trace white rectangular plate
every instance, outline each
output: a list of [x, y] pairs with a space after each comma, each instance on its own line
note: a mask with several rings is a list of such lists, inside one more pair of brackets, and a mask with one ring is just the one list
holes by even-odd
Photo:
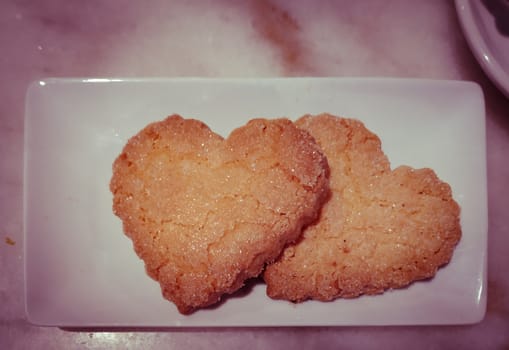
[[[28, 320], [38, 325], [76, 326], [145, 326], [152, 327], [171, 326], [407, 325], [476, 323], [484, 317], [486, 305], [487, 204], [484, 101], [481, 90], [476, 84], [465, 82], [419, 80], [331, 78], [229, 79], [134, 79], [49, 79], [33, 83], [29, 89], [26, 102], [24, 196], [26, 308]], [[454, 196], [462, 208], [461, 220], [463, 235], [451, 262], [430, 281], [418, 282], [405, 289], [390, 291], [382, 295], [338, 300], [327, 303], [311, 301], [295, 305], [288, 302], [271, 300], [265, 294], [265, 286], [259, 282], [244, 294], [228, 298], [217, 307], [199, 311], [189, 316], [179, 314], [173, 304], [162, 298], [158, 284], [146, 275], [142, 261], [135, 255], [130, 241], [122, 232], [121, 222], [112, 212], [112, 196], [109, 191], [112, 163], [128, 139], [147, 124], [174, 113], [202, 120], [223, 136], [255, 117], [287, 117], [294, 119], [304, 114], [321, 112], [356, 118], [380, 136], [385, 151], [394, 167], [403, 163], [417, 168], [430, 167], [452, 187]]]

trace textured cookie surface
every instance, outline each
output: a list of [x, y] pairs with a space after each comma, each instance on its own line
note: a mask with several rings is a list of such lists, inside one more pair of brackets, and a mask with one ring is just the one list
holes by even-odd
[[311, 136], [286, 119], [271, 120], [257, 119], [233, 131], [226, 140], [213, 132], [202, 122], [174, 115], [162, 121], [151, 124], [130, 139], [114, 163], [110, 188], [114, 196], [113, 210], [123, 221], [124, 232], [132, 239], [137, 254], [145, 263], [147, 273], [160, 283], [164, 297], [174, 302], [181, 313], [187, 314], [198, 308], [213, 304], [225, 293], [232, 293], [241, 287], [246, 279], [260, 274], [265, 263], [276, 258], [287, 243], [295, 240], [300, 235], [302, 226], [315, 219], [328, 193], [328, 167], [326, 159]]
[[313, 135], [328, 158], [330, 174], [331, 199], [324, 205], [319, 221], [306, 228], [299, 242], [285, 249], [281, 257], [264, 271], [268, 296], [277, 299], [284, 299], [299, 302], [307, 299], [330, 300], [340, 297], [354, 297], [364, 294], [380, 293], [387, 289], [403, 287], [416, 280], [432, 277], [440, 266], [448, 262], [461, 235], [459, 219], [459, 207], [452, 197], [449, 185], [439, 180], [431, 169], [416, 169], [404, 166], [391, 171], [389, 161], [382, 151], [379, 138], [365, 128], [361, 122], [323, 114], [318, 116], [304, 116], [295, 123]]

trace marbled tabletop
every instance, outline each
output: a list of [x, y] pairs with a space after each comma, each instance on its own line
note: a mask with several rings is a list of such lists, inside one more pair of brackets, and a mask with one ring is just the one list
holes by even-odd
[[[355, 348], [364, 349], [387, 348], [444, 349], [456, 347], [467, 349], [509, 349], [509, 255], [506, 248], [509, 244], [509, 222], [506, 217], [509, 205], [509, 101], [498, 91], [481, 70], [470, 50], [461, 30], [453, 1], [440, 0], [332, 1], [225, 0], [151, 1], [4, 0], [0, 2], [0, 343], [2, 349], [74, 348], [87, 349], [162, 348], [166, 349], [231, 348], [283, 349], [296, 348]], [[486, 102], [488, 187], [489, 203], [488, 303], [486, 316], [480, 324], [466, 326], [345, 327], [170, 329], [95, 329], [70, 330], [29, 325], [24, 315], [22, 193], [24, 100], [27, 87], [31, 81], [47, 77], [174, 77], [178, 76], [229, 77], [330, 76], [365, 76], [446, 79], [475, 81], [482, 87]]]

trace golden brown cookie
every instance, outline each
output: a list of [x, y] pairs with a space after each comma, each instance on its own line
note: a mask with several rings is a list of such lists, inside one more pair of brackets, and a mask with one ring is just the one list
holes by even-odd
[[204, 123], [174, 115], [160, 122], [150, 124], [130, 139], [114, 163], [110, 188], [114, 196], [113, 212], [122, 219], [124, 231], [132, 240], [136, 252], [145, 263], [147, 273], [160, 283], [164, 297], [175, 303], [181, 313], [185, 314], [217, 302], [223, 294], [237, 291], [247, 279], [259, 275], [265, 264], [276, 258], [287, 243], [297, 239], [304, 225], [315, 219], [328, 193], [328, 167], [326, 159], [312, 137], [287, 119], [272, 120], [256, 119], [233, 131], [226, 140], [211, 131]]
[[281, 257], [265, 269], [264, 278], [267, 284], [267, 294], [272, 298], [299, 302], [307, 299], [330, 300], [340, 297], [355, 297], [360, 295], [381, 293], [386, 289], [404, 287], [413, 281], [433, 277], [438, 268], [448, 262], [461, 235], [459, 216], [461, 210], [452, 197], [449, 185], [439, 180], [431, 169], [414, 169], [404, 166], [391, 170], [389, 161], [382, 151], [380, 139], [357, 120], [339, 118], [326, 114], [316, 116], [304, 116], [295, 123], [313, 135], [328, 158], [330, 173], [331, 198], [324, 206], [318, 221], [305, 229], [302, 237], [298, 243], [285, 249]]

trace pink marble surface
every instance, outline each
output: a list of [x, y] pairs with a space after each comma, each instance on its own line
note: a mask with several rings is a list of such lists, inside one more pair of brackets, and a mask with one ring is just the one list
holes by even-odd
[[[509, 347], [509, 286], [508, 264], [509, 223], [507, 219], [509, 166], [509, 102], [490, 82], [479, 67], [468, 47], [460, 29], [453, 2], [440, 0], [426, 1], [278, 1], [274, 0], [244, 1], [153, 1], [149, 2], [121, 1], [20, 1], [8, 0], [0, 2], [0, 179], [0, 346], [4, 349], [51, 348], [190, 348], [336, 348], [449, 348], [453, 347], [499, 349]], [[32, 326], [25, 320], [23, 302], [23, 266], [22, 193], [24, 96], [29, 82], [48, 76], [61, 77], [120, 76], [124, 77], [181, 76], [242, 77], [289, 76], [381, 76], [471, 80], [481, 84], [486, 99], [489, 212], [489, 247], [488, 304], [486, 317], [480, 324], [468, 326], [422, 327], [271, 328], [187, 329], [104, 329], [68, 330]]]

